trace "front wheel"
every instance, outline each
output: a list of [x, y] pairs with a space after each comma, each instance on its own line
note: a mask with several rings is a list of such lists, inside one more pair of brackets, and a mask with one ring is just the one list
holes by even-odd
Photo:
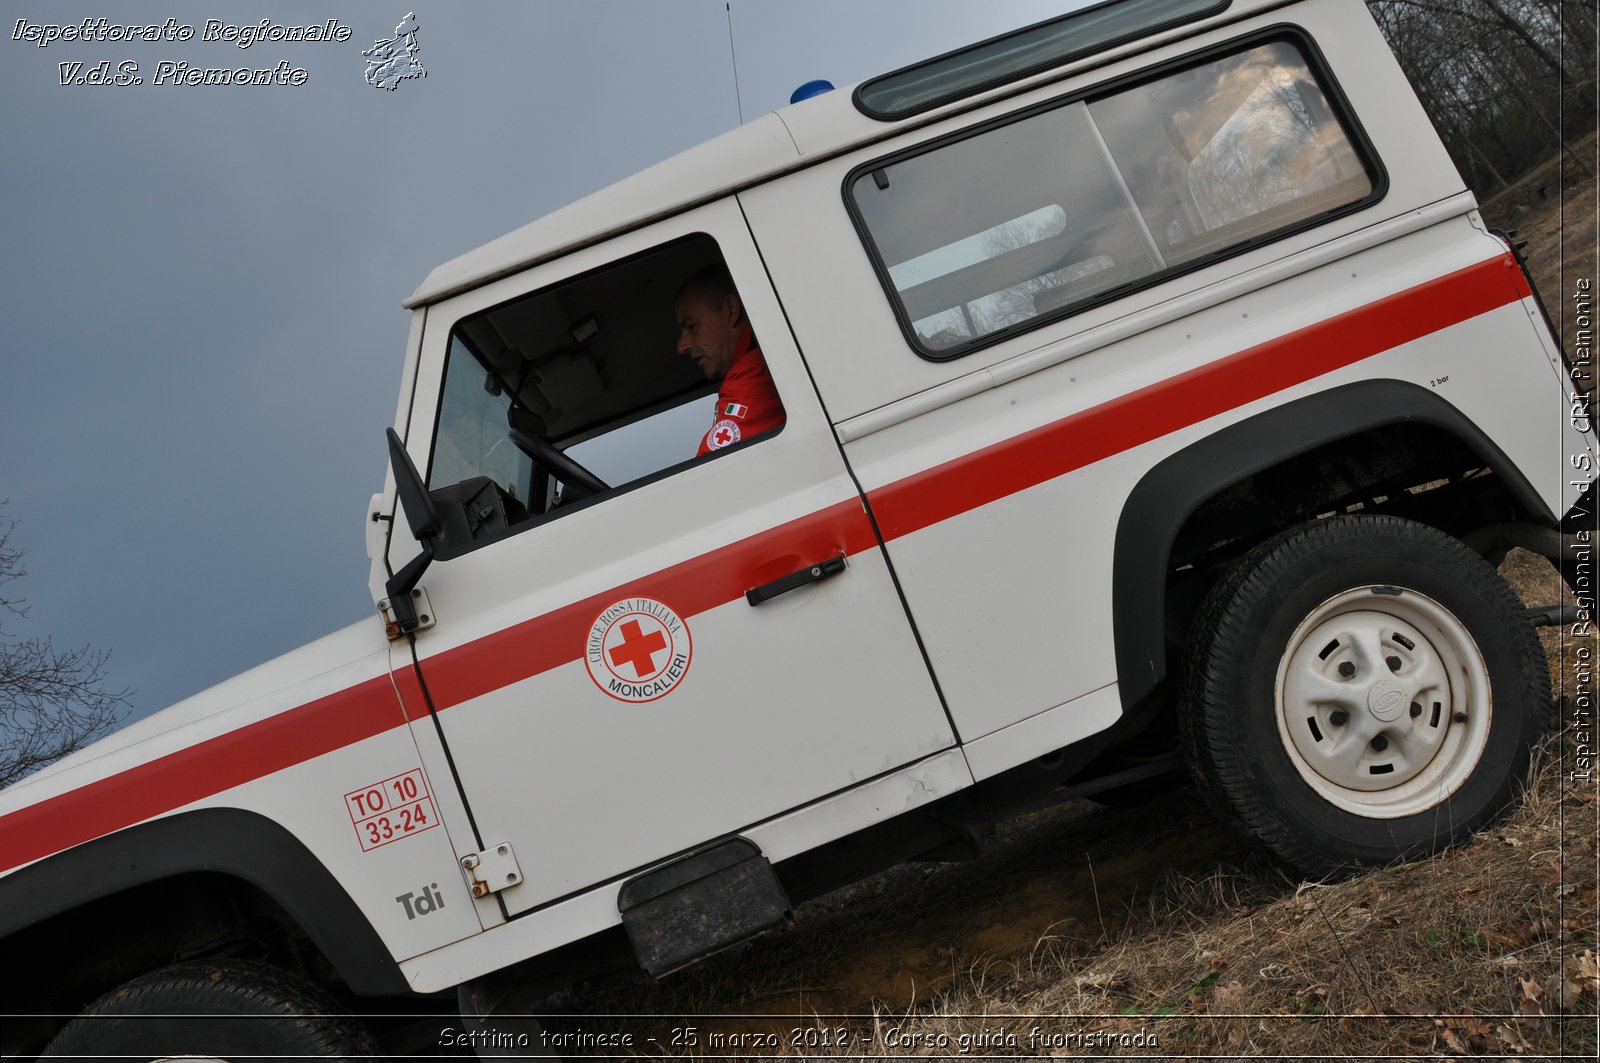
[[343, 1009], [322, 990], [302, 978], [266, 964], [225, 960], [182, 963], [141, 976], [101, 997], [65, 1027], [47, 1047], [41, 1058], [80, 1060], [203, 1060], [208, 1061], [317, 1059], [350, 1060], [374, 1058], [376, 1050], [367, 1032], [340, 1013]]
[[1182, 729], [1193, 768], [1208, 797], [1239, 827], [1306, 875], [1323, 876], [1423, 856], [1454, 844], [1491, 821], [1511, 803], [1526, 780], [1534, 747], [1550, 725], [1548, 674], [1541, 648], [1516, 598], [1491, 566], [1451, 537], [1423, 524], [1387, 517], [1339, 517], [1292, 529], [1249, 552], [1210, 594], [1197, 621], [1186, 674]]

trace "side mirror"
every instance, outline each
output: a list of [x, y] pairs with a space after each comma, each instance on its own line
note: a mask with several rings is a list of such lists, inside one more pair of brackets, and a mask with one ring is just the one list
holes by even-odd
[[411, 532], [421, 545], [421, 553], [388, 579], [385, 588], [394, 622], [402, 633], [415, 631], [419, 622], [412, 596], [413, 590], [434, 558], [434, 537], [441, 527], [438, 514], [424, 483], [395, 431], [392, 427], [386, 430], [391, 463], [395, 476], [399, 500], [406, 513]]
[[424, 544], [438, 533], [440, 526], [439, 516], [427, 489], [395, 430], [391, 427], [386, 430], [391, 465], [394, 472], [399, 499], [407, 517], [410, 529], [415, 539]]

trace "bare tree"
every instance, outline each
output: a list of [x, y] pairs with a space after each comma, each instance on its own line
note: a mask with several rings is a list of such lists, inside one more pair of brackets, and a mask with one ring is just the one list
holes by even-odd
[[1560, 151], [1581, 174], [1593, 172], [1579, 146], [1585, 132], [1595, 128], [1595, 0], [1366, 0], [1463, 175], [1480, 194], [1506, 184]]
[[70, 650], [57, 650], [48, 638], [16, 636], [4, 630], [5, 616], [21, 619], [27, 616], [26, 600], [7, 594], [7, 588], [25, 574], [22, 562], [25, 553], [10, 542], [16, 523], [0, 513], [0, 788], [5, 786], [110, 732], [129, 706], [129, 690], [107, 691], [104, 686], [107, 652], [86, 646]]

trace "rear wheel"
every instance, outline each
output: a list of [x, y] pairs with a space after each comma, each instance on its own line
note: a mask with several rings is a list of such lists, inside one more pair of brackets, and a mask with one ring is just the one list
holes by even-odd
[[137, 978], [101, 997], [69, 1024], [47, 1046], [42, 1058], [93, 1060], [113, 1058], [139, 1060], [330, 1059], [370, 1059], [377, 1053], [369, 1035], [351, 1019], [340, 1017], [343, 1007], [311, 982], [267, 964], [228, 960], [177, 964]]
[[1185, 742], [1201, 787], [1234, 823], [1305, 874], [1323, 876], [1425, 855], [1457, 843], [1507, 808], [1526, 779], [1533, 749], [1550, 724], [1548, 673], [1540, 646], [1515, 597], [1491, 566], [1451, 537], [1425, 525], [1387, 517], [1340, 517], [1293, 529], [1253, 550], [1214, 588], [1199, 616], [1189, 657], [1182, 721]]

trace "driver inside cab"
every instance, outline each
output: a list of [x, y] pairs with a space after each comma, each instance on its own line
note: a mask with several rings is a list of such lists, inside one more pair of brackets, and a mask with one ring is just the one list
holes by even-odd
[[719, 265], [700, 270], [686, 280], [677, 293], [675, 306], [678, 328], [677, 352], [691, 357], [708, 380], [721, 381], [711, 425], [699, 442], [698, 457], [747, 439], [782, 428], [786, 414], [727, 268]]

